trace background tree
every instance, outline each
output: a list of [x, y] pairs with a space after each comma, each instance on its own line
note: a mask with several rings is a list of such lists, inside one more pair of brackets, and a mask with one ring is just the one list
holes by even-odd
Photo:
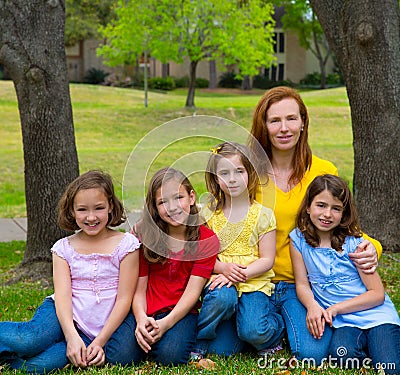
[[400, 13], [398, 0], [383, 0], [378, 2], [373, 0], [352, 1], [340, 0], [309, 0], [324, 30], [330, 45], [336, 56], [345, 80], [351, 110], [354, 151], [354, 192], [363, 228], [368, 233], [381, 240], [386, 249], [400, 251], [400, 186], [399, 182], [400, 170], [400, 71], [399, 67], [400, 57]]
[[331, 55], [331, 50], [321, 26], [312, 8], [309, 0], [298, 0], [294, 1], [290, 0], [280, 0], [278, 4], [284, 6], [285, 12], [282, 18], [282, 21], [284, 30], [291, 30], [297, 34], [301, 46], [307, 50], [311, 51], [318, 61], [321, 75], [321, 88], [326, 88], [326, 65]]
[[72, 46], [79, 42], [88, 39], [100, 37], [99, 26], [104, 26], [114, 17], [113, 6], [116, 0], [65, 0], [66, 12], [65, 37], [65, 44], [68, 46]]
[[25, 254], [20, 269], [33, 277], [51, 275], [51, 256], [50, 249], [54, 241], [65, 235], [57, 225], [56, 205], [60, 196], [68, 183], [78, 175], [78, 160], [76, 150], [64, 44], [64, 20], [65, 14], [64, 1], [52, 0], [45, 1], [41, 0], [0, 1], [0, 63], [6, 67], [14, 83], [16, 91], [21, 122], [23, 147], [24, 152], [25, 188], [28, 228]]
[[273, 59], [272, 37], [273, 31], [272, 16], [273, 6], [261, 0], [236, 1], [226, 0], [198, 0], [194, 1], [184, 0], [164, 0], [126, 1], [120, 0], [116, 9], [117, 19], [104, 29], [103, 34], [107, 39], [106, 45], [99, 52], [109, 64], [116, 64], [127, 63], [144, 48], [154, 57], [163, 63], [171, 61], [182, 63], [186, 57], [189, 62], [189, 86], [186, 102], [186, 107], [194, 107], [196, 71], [199, 62], [203, 60], [217, 60], [222, 66], [233, 62], [237, 64], [242, 75], [258, 73], [257, 69], [264, 65], [269, 65]]

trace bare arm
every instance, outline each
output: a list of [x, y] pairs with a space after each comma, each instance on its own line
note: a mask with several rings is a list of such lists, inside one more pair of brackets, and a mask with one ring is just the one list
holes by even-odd
[[73, 321], [72, 302], [72, 294], [70, 270], [66, 260], [53, 253], [53, 276], [55, 295], [55, 301], [56, 313], [65, 337], [67, 345], [67, 350], [66, 355], [73, 365], [79, 367], [86, 367], [87, 363], [86, 354], [86, 347], [83, 341], [80, 337], [76, 329]]
[[378, 258], [382, 253], [382, 246], [379, 241], [372, 238], [365, 234], [363, 234], [364, 241], [358, 245], [356, 251], [349, 254], [350, 259], [352, 259], [358, 269], [367, 274], [375, 272], [378, 265]]
[[117, 295], [115, 304], [104, 326], [98, 335], [88, 347], [87, 349], [88, 353], [88, 365], [102, 365], [105, 361], [105, 356], [103, 350], [99, 351], [99, 348], [103, 348], [117, 328], [121, 325], [130, 310], [135, 289], [137, 284], [139, 265], [139, 259], [138, 251], [135, 251], [127, 254], [120, 264], [120, 269]]
[[296, 292], [300, 301], [305, 307], [307, 311], [306, 323], [309, 331], [314, 338], [321, 338], [323, 334], [325, 326], [325, 322], [332, 324], [329, 314], [321, 307], [315, 299], [308, 280], [306, 268], [301, 254], [293, 245], [290, 241], [290, 253], [294, 272], [296, 287]]

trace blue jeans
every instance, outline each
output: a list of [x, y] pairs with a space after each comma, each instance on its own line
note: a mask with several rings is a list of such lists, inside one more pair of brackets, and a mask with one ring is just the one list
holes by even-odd
[[294, 283], [281, 282], [275, 284], [275, 289], [270, 299], [275, 311], [279, 313], [284, 318], [288, 340], [292, 353], [298, 360], [309, 359], [319, 365], [322, 361], [328, 357], [328, 350], [332, 335], [332, 329], [326, 324], [324, 335], [319, 339], [315, 339], [310, 333], [306, 325], [306, 320], [307, 310], [298, 299]]
[[343, 327], [334, 329], [331, 343], [329, 348], [330, 360], [339, 367], [348, 368], [361, 368], [365, 366], [371, 367], [371, 359], [373, 367], [377, 370], [381, 368], [385, 370], [385, 374], [400, 374], [400, 326], [392, 324], [384, 324], [368, 329], [361, 329], [354, 327]]
[[[189, 357], [195, 343], [197, 322], [198, 315], [193, 313], [189, 313], [166, 332], [159, 341], [153, 344], [149, 353], [145, 353], [140, 347], [136, 340], [135, 341], [133, 352], [134, 358], [133, 358], [135, 365], [146, 359], [150, 359], [163, 365], [175, 365], [188, 363]], [[161, 319], [169, 314], [169, 312], [165, 312], [154, 316], [155, 321]], [[134, 324], [134, 331], [136, 328], [136, 321]]]
[[[66, 355], [66, 342], [56, 314], [54, 302], [52, 298], [47, 297], [42, 304], [39, 306], [31, 320], [27, 322], [0, 322], [0, 363], [8, 363], [12, 369], [23, 369], [31, 373], [43, 373], [62, 368], [67, 365], [69, 361]], [[125, 365], [132, 363], [132, 348], [135, 341], [133, 328], [134, 324], [134, 319], [132, 314], [130, 313], [118, 329], [113, 334], [103, 349], [106, 355], [106, 362], [113, 364], [120, 364]], [[86, 345], [90, 345], [91, 340], [81, 332], [78, 331]]]
[[[196, 345], [196, 350], [203, 354], [210, 351], [210, 345], [215, 348], [217, 355], [221, 353], [227, 355], [233, 354], [236, 348], [243, 348], [244, 343], [248, 343], [257, 350], [262, 350], [278, 345], [284, 334], [284, 324], [282, 318], [277, 314], [271, 311], [269, 298], [266, 294], [257, 291], [255, 292], [243, 293], [239, 299], [235, 286], [230, 288], [225, 286], [212, 290], [206, 287], [198, 324], [198, 333]], [[222, 323], [233, 318], [236, 314], [236, 318], [237, 340], [234, 334], [229, 335], [221, 340], [220, 346], [216, 345], [215, 340], [219, 334], [217, 330]], [[222, 326], [225, 330], [229, 329], [229, 323]], [[230, 327], [234, 329], [235, 326], [231, 324]]]

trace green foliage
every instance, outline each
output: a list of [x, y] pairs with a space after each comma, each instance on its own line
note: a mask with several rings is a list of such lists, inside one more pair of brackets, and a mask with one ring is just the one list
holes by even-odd
[[99, 55], [103, 56], [106, 63], [112, 66], [135, 63], [145, 51], [163, 63], [170, 61], [181, 63], [185, 58], [194, 65], [203, 60], [218, 59], [223, 65], [236, 64], [241, 74], [246, 75], [254, 75], [261, 66], [270, 65], [273, 59], [272, 37], [273, 33], [272, 15], [273, 8], [272, 4], [259, 0], [251, 0], [239, 3], [228, 0], [195, 1], [183, 0], [159, 0], [129, 1], [119, 0], [115, 10], [117, 18], [101, 29], [102, 34], [106, 39], [105, 45], [98, 50]]
[[236, 73], [232, 72], [226, 72], [221, 75], [221, 76], [218, 83], [218, 86], [224, 88], [236, 88], [240, 87], [242, 83], [242, 79], [237, 77]]
[[98, 29], [100, 25], [105, 25], [114, 17], [113, 8], [114, 0], [66, 0], [65, 4], [66, 8], [65, 40], [65, 42], [68, 47], [86, 39], [97, 38], [99, 35]]
[[[318, 86], [321, 84], [321, 73], [317, 72], [313, 72], [315, 73], [310, 73], [306, 75], [306, 77], [299, 81], [301, 85]], [[343, 85], [343, 81], [341, 75], [338, 73], [330, 73], [326, 78], [326, 84], [329, 85]]]
[[265, 89], [265, 90], [273, 87], [280, 86], [288, 86], [292, 87], [294, 86], [292, 82], [288, 81], [271, 81], [268, 77], [261, 75], [256, 75], [258, 76], [253, 77], [253, 88]]
[[153, 77], [155, 78], [150, 78], [148, 81], [149, 88], [153, 89], [162, 90], [167, 90], [165, 91], [173, 90], [175, 87], [175, 82], [173, 78], [171, 77], [161, 78], [163, 77]]
[[173, 77], [175, 82], [175, 87], [177, 88], [181, 88], [188, 87], [189, 85], [189, 78], [186, 74], [186, 76], [180, 77], [179, 78]]
[[92, 84], [99, 84], [105, 82], [105, 78], [110, 74], [100, 69], [92, 68], [86, 72], [84, 79], [85, 83]]
[[209, 86], [209, 80], [206, 80], [208, 79], [198, 77], [197, 79], [196, 77], [196, 81], [195, 84], [196, 88], [208, 88]]

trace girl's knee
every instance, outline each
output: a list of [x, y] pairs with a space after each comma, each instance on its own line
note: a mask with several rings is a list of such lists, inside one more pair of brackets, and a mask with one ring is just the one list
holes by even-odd
[[203, 305], [207, 304], [212, 303], [216, 309], [223, 310], [236, 310], [237, 305], [238, 301], [237, 292], [234, 287], [227, 288], [226, 286], [221, 288], [217, 288], [211, 291], [208, 291], [204, 298]]

